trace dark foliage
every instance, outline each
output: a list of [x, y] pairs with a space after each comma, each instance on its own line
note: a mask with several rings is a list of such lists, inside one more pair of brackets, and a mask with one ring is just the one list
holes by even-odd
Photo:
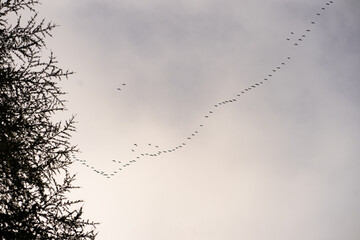
[[[69, 173], [68, 168], [72, 161], [70, 157], [77, 149], [69, 143], [69, 137], [74, 128], [74, 117], [64, 122], [55, 122], [52, 117], [55, 113], [65, 110], [64, 102], [61, 98], [64, 93], [57, 87], [57, 82], [72, 73], [58, 68], [56, 60], [51, 52], [46, 59], [41, 55], [46, 51], [45, 40], [56, 25], [38, 19], [34, 8], [39, 2], [35, 0], [9, 0], [1, 1], [0, 12], [0, 239], [95, 239], [95, 223], [82, 219], [82, 208], [76, 207], [81, 200], [71, 201], [66, 198], [66, 194], [73, 188], [72, 183], [74, 176]], [[27, 20], [22, 19], [22, 13], [31, 14]]]

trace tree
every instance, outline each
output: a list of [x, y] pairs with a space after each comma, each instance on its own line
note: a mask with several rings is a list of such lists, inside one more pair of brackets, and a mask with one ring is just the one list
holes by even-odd
[[[51, 51], [45, 59], [42, 55], [46, 49], [45, 40], [56, 25], [52, 23], [47, 23], [43, 20], [39, 21], [35, 9], [39, 1], [35, 0], [8, 0], [0, 2], [0, 178], [0, 239], [94, 239], [96, 235], [95, 231], [97, 223], [82, 219], [82, 207], [77, 207], [82, 200], [71, 201], [67, 199], [66, 194], [75, 187], [71, 185], [76, 175], [71, 175], [68, 169], [73, 161], [70, 156], [78, 150], [68, 142], [74, 129], [74, 116], [65, 122], [53, 120], [54, 114], [65, 110], [64, 101], [61, 97], [65, 94], [57, 85], [58, 81], [69, 76], [73, 72], [65, 71], [58, 67], [56, 60]], [[22, 14], [31, 15], [27, 20], [23, 20]]]

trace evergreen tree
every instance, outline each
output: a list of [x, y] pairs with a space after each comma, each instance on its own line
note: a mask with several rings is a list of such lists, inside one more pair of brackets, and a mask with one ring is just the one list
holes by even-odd
[[[0, 239], [94, 239], [96, 235], [95, 231], [96, 223], [82, 219], [82, 207], [77, 206], [83, 200], [69, 201], [66, 195], [70, 190], [76, 188], [72, 184], [75, 176], [71, 174], [68, 169], [73, 160], [71, 158], [72, 154], [77, 151], [76, 147], [70, 144], [69, 139], [74, 130], [74, 118], [61, 122], [53, 120], [54, 114], [65, 110], [63, 93], [57, 84], [60, 80], [69, 76], [71, 72], [63, 70], [57, 66], [57, 62], [51, 51], [46, 57], [42, 56], [46, 50], [45, 40], [56, 25], [38, 19], [35, 8], [39, 1], [35, 0], [0, 0]], [[24, 21], [24, 15], [31, 16]]]

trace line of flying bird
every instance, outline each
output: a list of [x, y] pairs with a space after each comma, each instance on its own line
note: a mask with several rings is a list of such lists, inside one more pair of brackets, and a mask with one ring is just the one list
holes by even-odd
[[[199, 135], [199, 130], [195, 130], [189, 135], [180, 143], [170, 148], [161, 148], [157, 145], [149, 143], [147, 147], [152, 147], [154, 150], [151, 152], [142, 152], [138, 151], [139, 145], [136, 143], [133, 144], [133, 148], [131, 148], [131, 152], [134, 153], [140, 152], [134, 157], [125, 163], [117, 160], [112, 160], [112, 162], [120, 165], [115, 171], [109, 172], [101, 171], [90, 165], [84, 160], [80, 159], [73, 155], [74, 159], [84, 165], [84, 166], [105, 177], [110, 178], [114, 176], [133, 164], [145, 157], [156, 157], [165, 154], [172, 153], [176, 151], [181, 149], [187, 145], [187, 142], [191, 141], [198, 133]], [[250, 86], [246, 88], [241, 90], [234, 96], [226, 100], [214, 104], [214, 109], [208, 111], [204, 116], [204, 120], [209, 119], [215, 110], [227, 104], [231, 103], [235, 103], [238, 99], [241, 96], [265, 83], [267, 81], [271, 79], [276, 72], [282, 69], [291, 58], [289, 55], [284, 60], [273, 69], [271, 74], [267, 74], [265, 78], [262, 80], [254, 83]], [[307, 35], [312, 31], [308, 27], [305, 31], [298, 36], [292, 46], [299, 46], [305, 39]], [[325, 6], [321, 8], [322, 12], [326, 10], [326, 6], [333, 4], [333, 0], [325, 3]], [[290, 37], [285, 38], [287, 41], [291, 41], [291, 37], [295, 37], [296, 34], [294, 32], [290, 32]], [[310, 26], [316, 24], [315, 19], [309, 22]], [[204, 123], [199, 125], [200, 128], [204, 127]], [[319, 16], [322, 14], [318, 12], [315, 16]], [[124, 87], [127, 85], [123, 82], [122, 87]], [[117, 90], [120, 91], [123, 89], [119, 87]]]

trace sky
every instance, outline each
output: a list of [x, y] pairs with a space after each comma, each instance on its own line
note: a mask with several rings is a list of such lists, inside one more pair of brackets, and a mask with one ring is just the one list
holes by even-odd
[[231, 240], [236, 239], [259, 240], [278, 240], [283, 239], [304, 240], [360, 239], [360, 173], [360, 85], [359, 81], [360, 51], [360, 4], [358, 0], [329, 1], [299, 0], [146, 0], [47, 0], [38, 9], [40, 16], [59, 24], [46, 44], [57, 57], [60, 66], [77, 72], [60, 83], [66, 94], [68, 112], [58, 117], [76, 115], [77, 131], [71, 140], [81, 150], [70, 170], [78, 175], [75, 184], [81, 187], [71, 194], [71, 199], [84, 199], [84, 217], [100, 222], [97, 239], [158, 240]]

